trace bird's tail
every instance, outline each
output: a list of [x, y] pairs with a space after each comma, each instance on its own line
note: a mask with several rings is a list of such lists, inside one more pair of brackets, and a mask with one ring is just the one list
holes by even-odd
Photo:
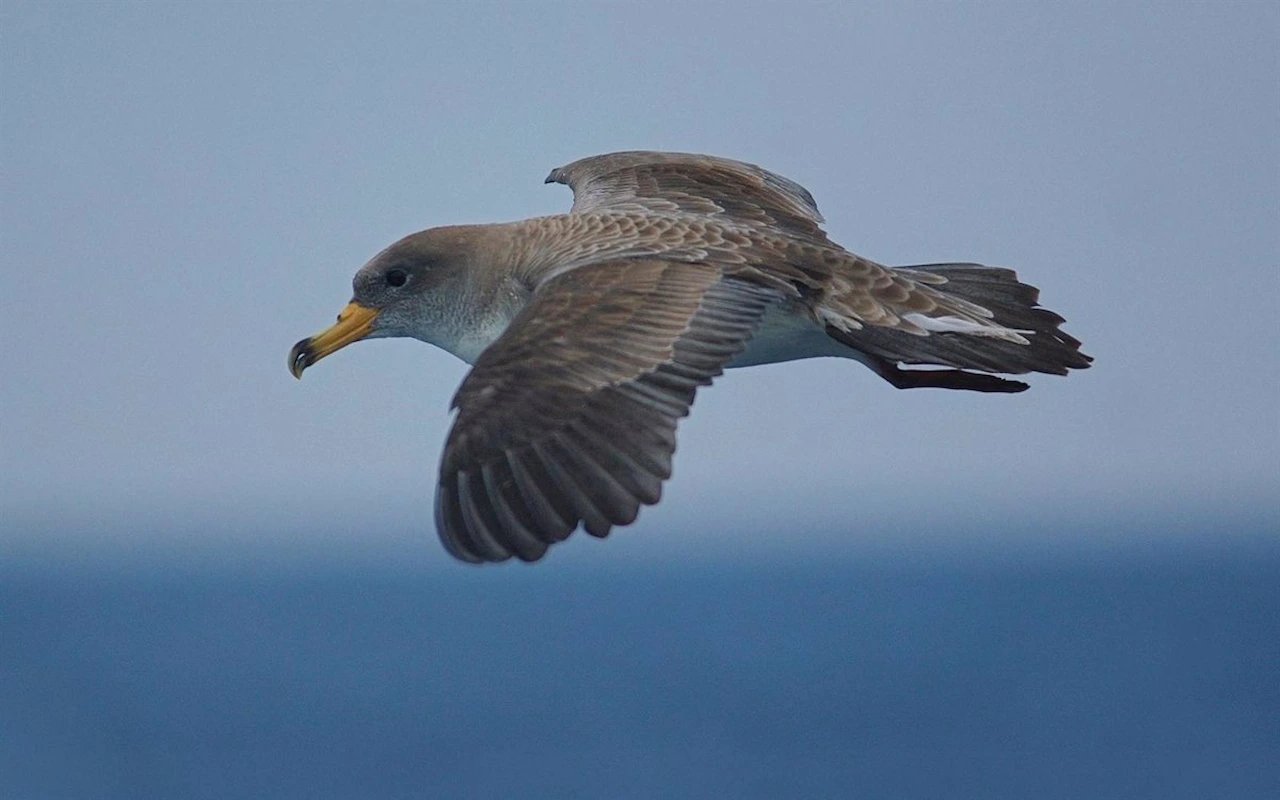
[[[896, 268], [904, 272], [919, 271], [946, 279], [944, 284], [929, 282], [935, 291], [965, 300], [991, 312], [991, 323], [1021, 334], [1022, 342], [962, 332], [931, 332], [927, 337], [889, 328], [869, 326], [847, 332], [827, 328], [833, 337], [869, 356], [872, 368], [900, 389], [924, 386], [996, 392], [1012, 392], [1027, 389], [1027, 384], [958, 370], [974, 370], [984, 373], [1022, 374], [1032, 372], [1065, 375], [1069, 369], [1085, 369], [1093, 359], [1079, 351], [1080, 341], [1060, 330], [1063, 317], [1038, 305], [1039, 290], [1018, 280], [1015, 271], [972, 264], [931, 264]], [[929, 365], [955, 368], [951, 370], [900, 370], [896, 364]]]

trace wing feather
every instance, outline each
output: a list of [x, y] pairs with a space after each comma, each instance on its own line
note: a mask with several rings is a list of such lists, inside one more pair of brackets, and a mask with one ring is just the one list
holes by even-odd
[[689, 214], [755, 226], [775, 227], [797, 237], [821, 243], [830, 243], [821, 226], [824, 221], [811, 194], [802, 185], [750, 163], [696, 154], [631, 151], [588, 157], [551, 171], [545, 182], [567, 184], [574, 192], [573, 212], [610, 211], [639, 211], [658, 215]]
[[572, 508], [554, 488], [554, 484], [531, 452], [527, 450], [521, 452], [508, 451], [507, 458], [523, 500], [537, 526], [535, 530], [541, 540], [551, 542], [560, 541], [567, 537], [576, 527], [576, 520]]
[[708, 384], [746, 345], [768, 308], [781, 297], [775, 290], [726, 275], [716, 266], [644, 259], [583, 267], [547, 281], [494, 345], [481, 355], [453, 400], [458, 414], [444, 451], [437, 495], [437, 526], [448, 551], [466, 561], [538, 560], [550, 545], [567, 537], [580, 524], [590, 535], [606, 536], [613, 526], [633, 523], [641, 507], [659, 501], [662, 482], [670, 476], [677, 421], [688, 413], [698, 387]]

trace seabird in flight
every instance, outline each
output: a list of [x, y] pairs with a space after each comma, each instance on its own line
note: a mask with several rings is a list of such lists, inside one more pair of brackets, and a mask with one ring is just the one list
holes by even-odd
[[440, 465], [435, 514], [439, 536], [451, 555], [468, 562], [535, 561], [580, 526], [597, 538], [634, 521], [641, 506], [656, 504], [671, 470], [677, 422], [689, 412], [696, 391], [728, 368], [823, 356], [855, 358], [897, 388], [933, 387], [988, 392], [1022, 392], [1028, 385], [994, 374], [1065, 373], [1090, 366], [1076, 339], [1058, 329], [1064, 318], [1037, 305], [1038, 292], [1007, 269], [952, 263], [889, 268], [850, 252], [828, 238], [813, 197], [801, 185], [753, 165], [715, 157], [675, 153], [625, 152], [586, 158], [552, 171], [546, 181], [567, 184], [575, 195], [570, 213], [508, 223], [441, 227], [411, 234], [379, 253], [355, 274], [353, 298], [330, 329], [296, 343], [288, 359], [293, 376], [347, 344], [371, 337], [411, 337], [439, 346], [473, 366], [451, 403], [457, 413]]

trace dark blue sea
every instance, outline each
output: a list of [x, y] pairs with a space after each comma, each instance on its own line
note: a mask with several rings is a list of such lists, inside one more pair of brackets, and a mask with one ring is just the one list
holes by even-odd
[[937, 557], [892, 553], [684, 563], [676, 559], [603, 567], [585, 560], [489, 570], [449, 564], [425, 542], [418, 558], [292, 567], [286, 562], [62, 567], [55, 561], [0, 568], [0, 797], [23, 798], [1215, 798], [1280, 798], [1280, 550], [1271, 531], [1246, 542]]

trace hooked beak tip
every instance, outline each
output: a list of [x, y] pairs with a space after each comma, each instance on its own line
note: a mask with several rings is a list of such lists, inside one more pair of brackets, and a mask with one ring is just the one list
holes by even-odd
[[295, 378], [301, 378], [303, 371], [328, 355], [352, 343], [368, 336], [372, 332], [374, 323], [379, 313], [377, 309], [364, 306], [352, 301], [340, 312], [336, 323], [320, 333], [302, 340], [295, 344], [289, 354], [288, 369]]
[[313, 363], [314, 357], [314, 352], [311, 346], [313, 338], [309, 337], [295, 344], [290, 352], [288, 362], [289, 371], [295, 378], [300, 380], [305, 369]]

